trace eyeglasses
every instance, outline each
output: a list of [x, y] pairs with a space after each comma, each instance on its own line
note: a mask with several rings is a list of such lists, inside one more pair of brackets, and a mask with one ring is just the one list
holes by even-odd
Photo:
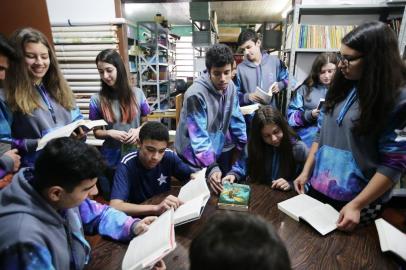
[[339, 51], [337, 54], [337, 61], [340, 61], [346, 66], [350, 65], [350, 63], [362, 58], [364, 56], [362, 55], [357, 56], [353, 57], [350, 57], [342, 55]]

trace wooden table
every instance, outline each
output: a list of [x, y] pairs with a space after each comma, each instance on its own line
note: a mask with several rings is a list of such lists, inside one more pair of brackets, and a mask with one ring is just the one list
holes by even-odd
[[[352, 233], [346, 233], [336, 230], [326, 236], [322, 236], [309, 225], [302, 221], [298, 223], [277, 209], [277, 203], [295, 195], [294, 191], [286, 192], [272, 190], [268, 187], [259, 185], [252, 185], [252, 195], [250, 205], [250, 213], [262, 216], [272, 224], [286, 245], [291, 259], [292, 269], [396, 269], [397, 267], [391, 256], [382, 253], [380, 249], [378, 235], [374, 225], [360, 228]], [[216, 210], [217, 197], [212, 195], [201, 218], [198, 220], [175, 228], [177, 247], [171, 254], [164, 258], [168, 270], [185, 270], [189, 269], [188, 251], [191, 241], [200, 231], [203, 225], [209, 222], [212, 215], [226, 210]], [[86, 269], [121, 269], [121, 264], [128, 245], [97, 236], [87, 237], [92, 247], [92, 259]], [[148, 203], [159, 203], [168, 193], [151, 198]], [[170, 193], [177, 195], [179, 188], [173, 188]]]

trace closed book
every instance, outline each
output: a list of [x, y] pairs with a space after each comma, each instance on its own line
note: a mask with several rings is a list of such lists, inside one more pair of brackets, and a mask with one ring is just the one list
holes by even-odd
[[239, 211], [248, 211], [249, 206], [249, 202], [251, 190], [249, 185], [233, 183], [225, 182], [223, 185], [223, 190], [220, 194], [218, 204], [218, 209], [223, 209]]

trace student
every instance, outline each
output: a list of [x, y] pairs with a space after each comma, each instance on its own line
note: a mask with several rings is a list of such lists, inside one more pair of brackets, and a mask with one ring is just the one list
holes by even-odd
[[225, 269], [242, 270], [273, 270], [271, 269], [286, 270], [291, 269], [289, 255], [283, 243], [280, 239], [271, 225], [262, 218], [257, 216], [245, 213], [226, 212], [215, 216], [209, 221], [201, 232], [192, 242], [189, 250], [190, 270], [221, 270]]
[[[139, 128], [142, 122], [146, 121], [146, 116], [151, 112], [142, 89], [131, 87], [124, 64], [119, 54], [114, 49], [107, 49], [100, 52], [96, 58], [96, 63], [100, 76], [102, 86], [101, 91], [91, 97], [89, 108], [89, 119], [93, 120], [104, 119], [108, 124], [107, 129], [97, 128], [93, 131], [96, 138], [105, 140], [101, 148], [101, 152], [113, 174], [116, 167], [119, 163], [121, 158], [128, 153], [134, 150], [138, 138]], [[100, 182], [105, 196], [108, 197], [110, 192], [110, 181], [105, 177], [101, 177]]]
[[[249, 105], [255, 102], [267, 105], [263, 99], [255, 93], [257, 87], [258, 87], [267, 92], [271, 90], [275, 95], [287, 87], [288, 83], [288, 72], [286, 67], [283, 62], [276, 57], [261, 51], [261, 41], [257, 33], [253, 30], [247, 29], [240, 34], [238, 38], [238, 44], [244, 51], [245, 60], [237, 66], [237, 86], [240, 105], [241, 106]], [[273, 106], [277, 106], [275, 97], [273, 98], [271, 103]]]
[[157, 215], [161, 214], [171, 207], [175, 209], [181, 204], [180, 200], [176, 197], [169, 195], [159, 205], [138, 205], [153, 196], [170, 190], [171, 184], [171, 177], [173, 176], [184, 183], [188, 181], [192, 176], [193, 171], [184, 163], [179, 158], [175, 153], [167, 149], [169, 141], [169, 134], [167, 128], [162, 124], [158, 122], [148, 122], [141, 127], [139, 135], [140, 142], [138, 151], [129, 154], [124, 157], [117, 168], [114, 178], [110, 205], [115, 208], [133, 216], [150, 214]]
[[[13, 48], [9, 44], [7, 40], [4, 36], [0, 34], [0, 128], [1, 138], [7, 137], [11, 137], [11, 131], [10, 127], [11, 121], [11, 113], [8, 108], [8, 107], [4, 101], [4, 93], [2, 88], [3, 82], [6, 76], [6, 72], [8, 68], [10, 60], [15, 60], [15, 53]], [[11, 183], [12, 173], [17, 171], [20, 165], [20, 157], [17, 149], [11, 149], [8, 143], [0, 142], [0, 189]]]
[[310, 182], [310, 195], [330, 204], [341, 211], [337, 224], [339, 229], [348, 231], [354, 229], [358, 223], [372, 221], [379, 212], [382, 204], [389, 200], [392, 189], [406, 167], [406, 142], [404, 133], [406, 121], [406, 69], [400, 57], [396, 35], [387, 25], [381, 22], [369, 22], [359, 26], [343, 38], [339, 56], [339, 69], [326, 96], [325, 106], [318, 119], [321, 124], [320, 134], [311, 147], [309, 156], [302, 172], [294, 182], [296, 191], [303, 194], [305, 183]]
[[232, 141], [239, 152], [245, 147], [247, 140], [245, 123], [239, 107], [238, 100], [234, 84], [231, 81], [233, 58], [232, 50], [227, 46], [223, 44], [215, 44], [206, 51], [206, 64], [207, 72], [203, 73], [185, 93], [184, 100], [179, 123], [176, 133], [175, 148], [179, 156], [191, 166], [197, 170], [197, 168], [209, 167], [207, 173], [209, 180], [209, 184], [215, 193], [222, 191], [221, 179], [224, 174], [244, 175], [243, 169], [239, 165], [238, 161], [234, 163], [230, 171], [225, 171], [223, 164], [219, 163], [228, 131]]
[[337, 57], [335, 53], [322, 53], [317, 56], [312, 65], [311, 71], [309, 75], [300, 87], [295, 92], [295, 94], [290, 103], [288, 109], [288, 124], [296, 130], [302, 141], [304, 141], [308, 147], [310, 147], [317, 132], [317, 121], [320, 111], [318, 107], [321, 99], [324, 99], [328, 89], [336, 70], [337, 62]]
[[35, 169], [29, 168], [22, 169], [11, 184], [0, 192], [0, 250], [0, 269], [83, 269], [88, 262], [91, 250], [89, 243], [85, 240], [83, 232], [93, 234], [98, 233], [116, 240], [127, 241], [146, 230], [155, 217], [148, 217], [143, 220], [134, 219], [114, 209], [91, 200], [86, 197], [97, 194], [96, 182], [103, 163], [100, 155], [96, 149], [80, 141], [69, 138], [58, 138], [48, 143], [36, 160]]
[[290, 190], [293, 185], [293, 181], [300, 172], [307, 157], [308, 152], [308, 148], [288, 125], [286, 120], [283, 116], [277, 109], [270, 106], [263, 106], [256, 111], [253, 118], [251, 126], [250, 139], [248, 143], [248, 150], [247, 173], [249, 181], [266, 184], [270, 184], [271, 188], [285, 191]]
[[[17, 61], [10, 61], [9, 70], [6, 80], [6, 89], [5, 94], [7, 104], [12, 112], [11, 137], [7, 138], [12, 142], [12, 148], [18, 149], [19, 153], [22, 157], [22, 166], [33, 166], [36, 154], [35, 150], [37, 146], [39, 139], [54, 129], [68, 124], [72, 122], [83, 118], [78, 108], [75, 104], [74, 96], [59, 68], [55, 54], [46, 37], [40, 32], [32, 28], [24, 28], [14, 32], [11, 38], [11, 45], [15, 49], [17, 57]], [[84, 135], [82, 130], [79, 128], [71, 135], [81, 139]]]

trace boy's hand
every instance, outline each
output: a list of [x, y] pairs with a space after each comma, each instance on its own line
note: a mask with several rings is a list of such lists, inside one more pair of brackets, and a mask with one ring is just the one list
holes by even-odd
[[133, 232], [135, 236], [137, 236], [147, 231], [149, 227], [149, 225], [157, 219], [158, 218], [154, 216], [150, 216], [148, 217], [147, 217], [138, 222], [133, 228]]
[[70, 137], [75, 139], [80, 140], [84, 139], [86, 137], [86, 133], [84, 131], [82, 127], [79, 127], [75, 129], [72, 133]]
[[211, 188], [215, 194], [219, 194], [223, 189], [222, 185], [221, 180], [222, 173], [218, 171], [211, 174], [210, 173], [209, 180], [209, 184]]
[[289, 182], [283, 178], [279, 178], [279, 179], [272, 181], [271, 189], [277, 189], [285, 191], [291, 190], [289, 189], [291, 188]]
[[223, 183], [227, 181], [231, 183], [234, 183], [235, 179], [236, 181], [236, 176], [231, 174], [230, 175], [226, 175], [222, 180], [222, 184]]
[[175, 211], [183, 202], [181, 201], [176, 197], [172, 195], [168, 195], [159, 205], [156, 205], [156, 214], [159, 215], [167, 211], [168, 209], [173, 208], [174, 208]]
[[20, 160], [21, 158], [18, 154], [18, 150], [16, 149], [12, 149], [10, 150], [5, 152], [4, 155], [6, 155], [12, 159], [13, 161], [14, 166], [13, 167], [13, 172], [19, 171], [18, 170], [20, 166], [21, 162]]

